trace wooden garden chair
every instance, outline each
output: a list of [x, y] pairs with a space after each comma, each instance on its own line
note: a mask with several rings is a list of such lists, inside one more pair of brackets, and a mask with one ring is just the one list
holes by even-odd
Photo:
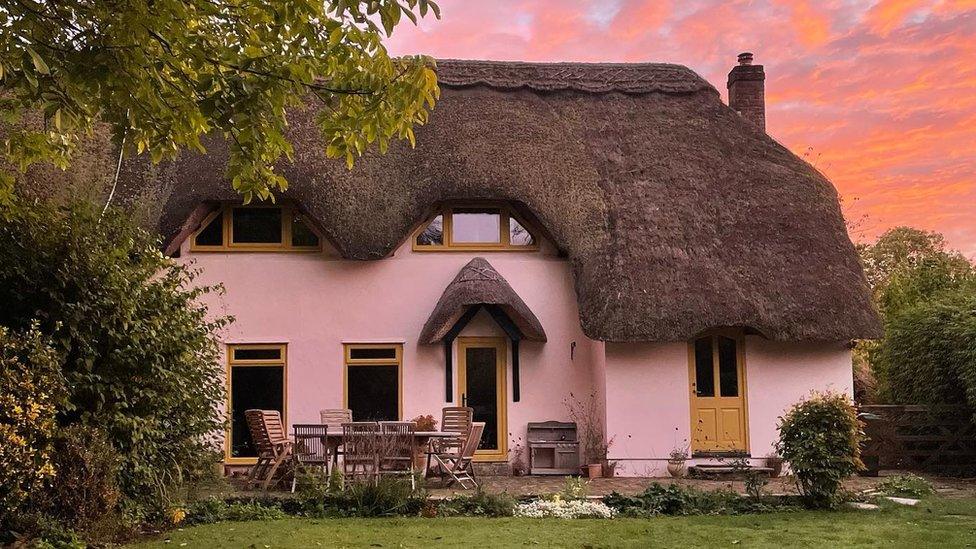
[[485, 427], [485, 422], [473, 422], [469, 436], [460, 450], [455, 452], [455, 447], [450, 447], [448, 452], [431, 454], [442, 474], [442, 477], [451, 477], [445, 486], [450, 486], [457, 482], [465, 489], [469, 489], [466, 483], [471, 483], [475, 489], [479, 486], [474, 472], [473, 459]]
[[[339, 433], [343, 432], [342, 425], [345, 423], [349, 423], [353, 421], [351, 409], [324, 409], [320, 410], [320, 423], [328, 426], [330, 432]], [[342, 441], [333, 437], [329, 451], [331, 451], [333, 467], [338, 464], [338, 457], [341, 453]]]
[[409, 475], [412, 489], [416, 489], [414, 464], [417, 456], [417, 448], [415, 435], [416, 429], [416, 422], [385, 421], [380, 423], [381, 447], [379, 458], [379, 467], [378, 471], [380, 475]]
[[273, 410], [266, 410], [252, 409], [245, 411], [245, 417], [258, 458], [256, 463], [250, 470], [246, 484], [249, 488], [261, 481], [261, 490], [267, 490], [280, 466], [293, 455], [293, 442], [286, 437], [279, 411]]
[[446, 407], [442, 409], [441, 431], [448, 433], [457, 433], [457, 437], [431, 439], [429, 443], [427, 469], [431, 467], [431, 455], [439, 453], [460, 453], [470, 434], [473, 418], [473, 407]]
[[328, 426], [317, 424], [297, 424], [293, 426], [294, 436], [294, 447], [293, 452], [295, 471], [292, 482], [291, 491], [295, 491], [299, 472], [306, 474], [320, 474], [328, 477], [330, 460], [331, 458], [327, 442]]
[[380, 441], [379, 432], [379, 424], [375, 422], [349, 422], [342, 425], [343, 433], [343, 446], [342, 463], [344, 479], [354, 479], [358, 477], [370, 478], [376, 475], [379, 465], [378, 458]]

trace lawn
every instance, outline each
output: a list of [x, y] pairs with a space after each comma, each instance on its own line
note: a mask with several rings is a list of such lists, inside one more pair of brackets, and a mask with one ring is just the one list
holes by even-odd
[[188, 528], [170, 533], [165, 537], [145, 543], [140, 547], [240, 547], [273, 548], [296, 547], [489, 547], [518, 546], [625, 547], [698, 547], [702, 546], [781, 547], [976, 547], [976, 499], [957, 500], [931, 499], [914, 508], [887, 506], [881, 511], [802, 512], [741, 516], [660, 517], [651, 519], [582, 520], [457, 518], [341, 519], [291, 519], [255, 522], [231, 522]]

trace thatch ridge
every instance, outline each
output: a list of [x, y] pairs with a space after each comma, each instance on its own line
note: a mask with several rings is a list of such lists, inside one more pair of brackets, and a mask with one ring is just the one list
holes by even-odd
[[[628, 75], [592, 91], [589, 83], [607, 80], [607, 65], [556, 65], [441, 61], [442, 95], [428, 125], [417, 129], [416, 149], [397, 141], [385, 156], [369, 151], [350, 172], [343, 163], [328, 159], [314, 123], [315, 106], [290, 113], [290, 137], [295, 145], [295, 161], [279, 166], [291, 185], [284, 195], [302, 205], [346, 258], [365, 260], [387, 257], [440, 201], [466, 199], [514, 200], [533, 214], [572, 263], [582, 326], [588, 337], [609, 341], [681, 341], [714, 326], [747, 326], [778, 340], [842, 340], [879, 335], [879, 325], [858, 258], [844, 226], [836, 191], [821, 174], [723, 104], [712, 87], [701, 88], [695, 75], [680, 92], [652, 81], [643, 92], [629, 91]], [[228, 149], [221, 139], [207, 139], [208, 156], [184, 151], [178, 160], [153, 166], [144, 158], [127, 159], [117, 197], [123, 204], [148, 203], [152, 225], [171, 243], [201, 202], [238, 199], [224, 175]]]
[[546, 341], [546, 334], [539, 320], [522, 299], [502, 276], [483, 257], [476, 257], [465, 265], [446, 288], [431, 313], [421, 332], [419, 339], [421, 343], [435, 343], [442, 340], [469, 307], [483, 305], [494, 305], [500, 307], [521, 331], [523, 339], [535, 341]]

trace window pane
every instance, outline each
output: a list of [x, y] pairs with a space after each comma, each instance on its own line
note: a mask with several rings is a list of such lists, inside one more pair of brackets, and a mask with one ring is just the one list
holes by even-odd
[[510, 243], [514, 246], [529, 246], [535, 244], [534, 236], [520, 223], [512, 216], [509, 221], [510, 231]]
[[319, 244], [319, 238], [309, 227], [300, 214], [295, 214], [293, 218], [292, 227], [292, 246], [303, 247], [317, 247]]
[[486, 422], [483, 434], [478, 446], [479, 450], [498, 450], [498, 431], [497, 372], [497, 350], [492, 347], [466, 348], [465, 365], [465, 376], [466, 384], [463, 405], [473, 408], [473, 421]]
[[711, 397], [715, 396], [712, 348], [712, 338], [701, 338], [695, 341], [695, 355], [696, 389], [698, 397]]
[[720, 387], [720, 395], [724, 397], [733, 397], [738, 396], [738, 378], [736, 348], [736, 340], [725, 337], [719, 337], [719, 365]]
[[219, 246], [223, 245], [223, 228], [222, 224], [223, 214], [219, 213], [209, 224], [198, 233], [195, 239], [195, 244], [199, 246]]
[[355, 347], [350, 349], [350, 359], [396, 359], [396, 347], [390, 347], [374, 348], [366, 347]]
[[397, 365], [388, 366], [347, 366], [347, 406], [352, 412], [353, 421], [393, 421], [398, 420], [398, 384]]
[[233, 230], [232, 243], [257, 243], [280, 244], [282, 240], [281, 213], [280, 208], [233, 208]]
[[443, 216], [438, 214], [417, 237], [416, 241], [417, 245], [443, 245]]
[[234, 349], [234, 360], [281, 360], [281, 350], [278, 348], [270, 348], [268, 349]]
[[251, 440], [245, 417], [245, 410], [252, 409], [277, 410], [283, 413], [283, 366], [240, 366], [231, 368], [231, 400], [232, 406], [231, 453], [232, 457], [255, 457], [256, 453]]
[[476, 243], [495, 244], [500, 243], [500, 215], [498, 209], [482, 209], [460, 208], [454, 210], [452, 217], [452, 241], [456, 243]]

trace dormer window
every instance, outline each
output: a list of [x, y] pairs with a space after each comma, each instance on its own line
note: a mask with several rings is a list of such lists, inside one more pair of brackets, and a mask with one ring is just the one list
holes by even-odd
[[239, 205], [225, 205], [207, 217], [191, 239], [191, 251], [321, 251], [320, 238], [314, 231], [303, 214], [291, 206]]
[[425, 224], [414, 236], [413, 249], [419, 251], [463, 250], [470, 251], [506, 251], [515, 250], [532, 251], [538, 249], [538, 240], [526, 224], [516, 217], [510, 206], [504, 205], [462, 205], [458, 206], [445, 207]]

